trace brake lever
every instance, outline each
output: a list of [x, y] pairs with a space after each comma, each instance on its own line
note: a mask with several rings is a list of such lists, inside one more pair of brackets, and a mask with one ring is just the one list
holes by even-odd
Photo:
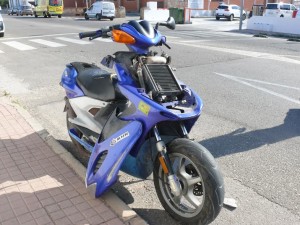
[[90, 41], [100, 37], [102, 36], [98, 34], [97, 35], [90, 37], [89, 38]]
[[161, 42], [169, 49], [171, 49], [171, 47], [167, 44], [165, 42]]

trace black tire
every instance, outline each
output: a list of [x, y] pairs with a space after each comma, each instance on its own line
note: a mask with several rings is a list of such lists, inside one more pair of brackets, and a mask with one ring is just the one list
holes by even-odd
[[213, 157], [208, 150], [199, 144], [187, 139], [177, 138], [167, 145], [167, 149], [172, 165], [181, 185], [182, 192], [177, 202], [169, 187], [169, 182], [167, 177], [164, 173], [158, 157], [156, 158], [153, 172], [155, 188], [159, 199], [165, 209], [174, 219], [190, 225], [193, 224], [199, 224], [204, 225], [213, 221], [219, 213], [222, 207], [224, 199], [224, 183], [223, 178]]
[[245, 20], [246, 18], [246, 14], [243, 14], [242, 16], [242, 20]]
[[220, 20], [220, 17], [216, 17], [216, 20]]
[[101, 14], [96, 14], [96, 18], [97, 20], [101, 20], [102, 16]]
[[113, 21], [114, 18], [112, 17], [111, 16], [110, 21]]
[[4, 33], [0, 33], [0, 37], [4, 37]]
[[62, 16], [63, 15], [58, 15], [58, 18], [61, 18]]
[[[86, 149], [70, 136], [71, 140], [74, 145], [74, 148], [70, 148], [70, 153], [86, 167], [87, 167], [90, 155], [90, 152], [86, 150]], [[74, 128], [74, 126], [70, 121], [69, 123], [69, 118], [74, 118], [77, 116], [71, 107], [72, 106], [66, 106], [67, 108], [66, 118], [67, 122], [67, 127], [68, 131], [73, 128]], [[77, 128], [76, 131], [81, 138], [82, 134]]]
[[89, 20], [89, 18], [87, 14], [85, 14], [85, 20]]
[[228, 21], [232, 21], [234, 19], [234, 15], [232, 14], [228, 17]]

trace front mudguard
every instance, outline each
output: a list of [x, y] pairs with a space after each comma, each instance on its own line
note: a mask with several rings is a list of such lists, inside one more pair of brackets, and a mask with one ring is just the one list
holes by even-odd
[[94, 191], [95, 197], [99, 197], [107, 190], [117, 181], [118, 173], [123, 162], [126, 157], [136, 142], [142, 134], [142, 124], [137, 121], [132, 121], [112, 135], [104, 141], [95, 145], [92, 153], [90, 157], [87, 169], [86, 176], [86, 185], [90, 190]]

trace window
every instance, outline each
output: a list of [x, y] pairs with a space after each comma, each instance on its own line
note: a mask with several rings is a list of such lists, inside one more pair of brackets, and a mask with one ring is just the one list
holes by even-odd
[[228, 6], [224, 5], [220, 5], [219, 7], [218, 5], [218, 9], [228, 9]]
[[281, 6], [280, 4], [280, 9], [283, 10], [290, 10], [290, 5], [286, 4], [282, 4]]
[[278, 9], [278, 4], [267, 4], [266, 10], [267, 9]]
[[49, 5], [54, 6], [61, 6], [62, 4], [62, 0], [49, 0]]

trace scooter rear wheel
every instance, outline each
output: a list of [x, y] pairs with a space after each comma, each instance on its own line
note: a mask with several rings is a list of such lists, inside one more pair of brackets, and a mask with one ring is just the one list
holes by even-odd
[[161, 203], [167, 212], [175, 219], [187, 224], [199, 224], [204, 225], [213, 221], [217, 216], [222, 208], [224, 197], [224, 187], [223, 178], [213, 157], [203, 146], [188, 139], [179, 138], [172, 141], [167, 147], [167, 151], [176, 176], [178, 177], [181, 188], [181, 193], [179, 197], [174, 196], [170, 188], [167, 175], [165, 174], [159, 161], [159, 157], [156, 158], [154, 169], [154, 181], [156, 192]]
[[[70, 136], [71, 140], [74, 145], [74, 148], [70, 148], [70, 153], [86, 167], [87, 167], [90, 155], [90, 152], [86, 150], [86, 149]], [[72, 108], [69, 106], [68, 108], [67, 106], [66, 117], [67, 127], [68, 131], [71, 129], [75, 129], [75, 130], [79, 137], [82, 137], [82, 133], [69, 121], [69, 118], [75, 118], [76, 116], [76, 115]]]

